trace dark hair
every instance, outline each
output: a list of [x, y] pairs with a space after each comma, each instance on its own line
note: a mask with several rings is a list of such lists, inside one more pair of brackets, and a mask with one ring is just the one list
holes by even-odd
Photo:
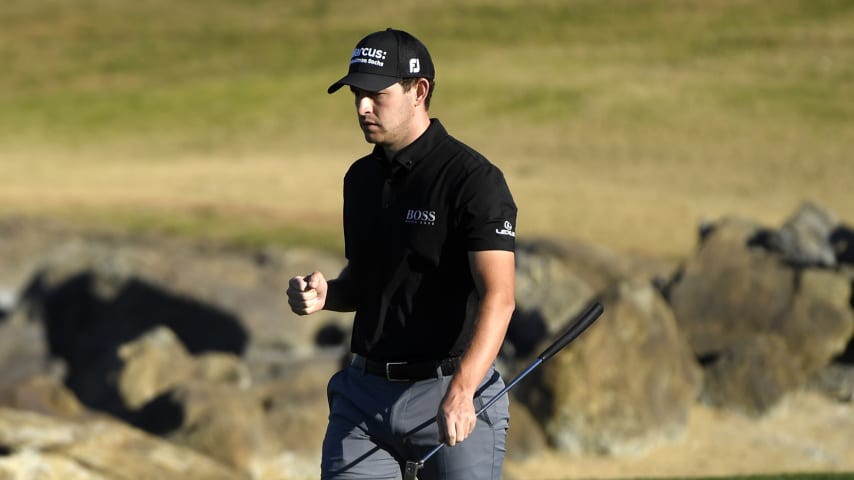
[[[429, 110], [431, 98], [435, 88], [435, 81], [430, 79], [424, 78], [429, 82], [429, 87], [427, 95], [425, 99], [425, 109]], [[403, 78], [400, 82], [405, 92], [408, 92], [419, 79], [420, 78]]]

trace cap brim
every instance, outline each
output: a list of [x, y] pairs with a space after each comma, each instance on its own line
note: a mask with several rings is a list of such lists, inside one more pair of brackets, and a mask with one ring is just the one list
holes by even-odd
[[332, 85], [328, 89], [328, 93], [331, 94], [335, 92], [345, 85], [349, 85], [365, 91], [373, 92], [377, 92], [386, 88], [400, 81], [400, 78], [374, 74], [353, 72], [347, 75]]

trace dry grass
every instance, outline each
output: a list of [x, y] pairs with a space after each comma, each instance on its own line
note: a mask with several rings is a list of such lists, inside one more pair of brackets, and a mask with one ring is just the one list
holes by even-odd
[[456, 136], [484, 153], [505, 171], [520, 207], [519, 236], [574, 237], [623, 250], [671, 258], [683, 257], [694, 247], [696, 223], [729, 214], [753, 217], [774, 227], [805, 200], [814, 200], [854, 223], [854, 158], [854, 10], [850, 2], [829, 0], [764, 2], [747, 0], [620, 2], [604, 4], [591, 1], [378, 3], [381, 18], [338, 2], [216, 1], [204, 5], [90, 0], [85, 10], [52, 0], [12, 0], [0, 14], [0, 56], [8, 70], [0, 79], [0, 215], [48, 216], [90, 227], [172, 232], [248, 243], [307, 242], [340, 249], [340, 181], [351, 160], [369, 149], [361, 140], [346, 93], [326, 97], [324, 87], [342, 73], [347, 50], [365, 32], [390, 25], [408, 28], [428, 42], [439, 65], [439, 86], [432, 110]]

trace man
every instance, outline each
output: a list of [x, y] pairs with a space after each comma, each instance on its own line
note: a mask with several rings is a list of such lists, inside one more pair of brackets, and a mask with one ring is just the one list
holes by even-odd
[[423, 466], [421, 479], [500, 479], [509, 416], [506, 396], [477, 418], [474, 412], [505, 385], [493, 367], [514, 307], [514, 261], [516, 207], [501, 172], [481, 155], [449, 135], [438, 120], [429, 118], [428, 110], [434, 87], [435, 68], [425, 45], [406, 32], [389, 29], [368, 35], [358, 43], [351, 56], [348, 74], [328, 88], [329, 94], [349, 85], [365, 140], [374, 145], [372, 153], [354, 162], [344, 178], [344, 228], [347, 265], [336, 279], [328, 280], [320, 271], [291, 279], [287, 293], [293, 311], [304, 316], [321, 310], [356, 311], [350, 348], [354, 354], [352, 364], [331, 378], [328, 389], [330, 415], [322, 453], [322, 479], [400, 479], [406, 460], [418, 460], [441, 441], [448, 445]]

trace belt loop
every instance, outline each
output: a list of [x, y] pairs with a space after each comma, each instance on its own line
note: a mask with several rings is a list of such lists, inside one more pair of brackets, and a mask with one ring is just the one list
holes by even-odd
[[437, 362], [436, 371], [436, 378], [440, 379], [444, 377], [444, 374], [442, 366], [442, 361], [438, 361], [440, 362]]
[[365, 376], [367, 373], [367, 359], [358, 354], [354, 354], [353, 360], [354, 359], [353, 363], [357, 368], [362, 376]]

